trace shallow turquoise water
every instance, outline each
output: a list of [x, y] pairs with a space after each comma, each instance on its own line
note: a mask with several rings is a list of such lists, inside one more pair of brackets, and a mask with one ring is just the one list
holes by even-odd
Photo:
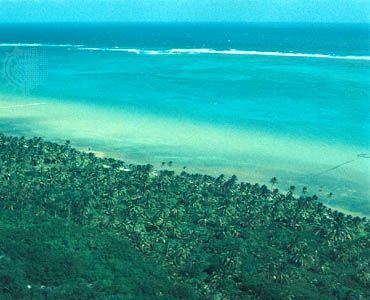
[[[236, 173], [246, 179], [265, 182], [273, 176], [279, 176], [283, 185], [295, 184], [315, 186], [315, 192], [322, 185], [338, 194], [337, 205], [363, 212], [370, 208], [368, 197], [369, 165], [367, 159], [360, 159], [319, 177], [310, 176], [357, 157], [358, 153], [369, 153], [370, 122], [370, 73], [369, 26], [346, 27], [342, 25], [320, 26], [266, 25], [262, 26], [242, 25], [202, 25], [198, 27], [153, 25], [105, 25], [99, 28], [62, 26], [12, 28], [2, 25], [0, 29], [0, 57], [3, 62], [3, 75], [0, 85], [3, 107], [0, 111], [0, 124], [4, 130], [42, 135], [53, 139], [73, 137], [79, 145], [93, 145], [107, 152], [141, 163], [158, 163], [163, 160], [174, 160], [179, 167], [185, 164], [191, 169], [215, 173]], [[10, 107], [39, 102], [47, 104], [42, 106]]]

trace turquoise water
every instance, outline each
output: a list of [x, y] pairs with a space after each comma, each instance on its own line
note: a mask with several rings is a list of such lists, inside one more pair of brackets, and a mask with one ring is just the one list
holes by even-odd
[[[51, 26], [39, 25], [26, 26], [0, 25], [0, 57], [3, 62], [3, 75], [0, 85], [3, 104], [0, 108], [0, 124], [5, 131], [39, 134], [52, 139], [71, 137], [80, 145], [91, 145], [112, 154], [140, 163], [159, 163], [163, 160], [172, 160], [179, 166], [186, 165], [195, 171], [230, 174], [235, 173], [244, 179], [263, 182], [274, 176], [279, 176], [283, 185], [295, 184], [312, 186], [313, 193], [323, 189], [338, 195], [334, 201], [335, 205], [367, 214], [370, 210], [369, 193], [369, 161], [357, 154], [369, 152], [370, 122], [370, 49], [368, 25], [298, 25], [290, 24], [236, 25], [186, 24], [169, 25], [121, 24], [87, 25], [60, 24]], [[321, 176], [311, 176], [353, 159], [356, 160]], [[33, 103], [43, 103], [39, 106], [25, 106]], [[50, 111], [58, 106], [57, 113]]]

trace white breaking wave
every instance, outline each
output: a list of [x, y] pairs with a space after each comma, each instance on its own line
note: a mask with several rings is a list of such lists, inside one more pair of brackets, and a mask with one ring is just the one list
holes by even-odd
[[[189, 48], [191, 49], [174, 49], [168, 50], [168, 53], [171, 54], [221, 54], [223, 51], [211, 49], [205, 48], [197, 48], [193, 49]], [[226, 51], [230, 51], [228, 50], [223, 50]]]
[[102, 51], [119, 52], [124, 52], [140, 54], [141, 52], [141, 51], [137, 49], [123, 48], [116, 47], [112, 48], [108, 48], [90, 47], [77, 47], [77, 50], [86, 51]]
[[116, 48], [99, 48], [83, 47], [76, 50], [99, 51], [118, 51], [138, 54], [149, 55], [179, 55], [183, 54], [188, 55], [204, 54], [221, 55], [238, 55], [261, 56], [269, 56], [292, 57], [300, 57], [313, 58], [332, 59], [355, 60], [370, 60], [370, 56], [358, 56], [352, 55], [346, 56], [326, 54], [310, 54], [304, 53], [282, 52], [263, 51], [241, 50], [233, 49], [223, 50], [219, 50], [204, 48], [198, 48], [190, 49], [192, 48], [161, 50], [131, 49], [114, 47]]
[[235, 49], [219, 50], [204, 48], [177, 48], [166, 50], [134, 49], [136, 48], [104, 47], [88, 47], [83, 45], [63, 44], [51, 44], [29, 43], [0, 43], [0, 47], [34, 47], [67, 48], [82, 51], [97, 51], [120, 52], [132, 53], [139, 55], [208, 55], [238, 55], [261, 56], [299, 57], [329, 59], [356, 60], [370, 60], [370, 56], [345, 55], [323, 54], [299, 53], [289, 52], [242, 50]]
[[140, 50], [136, 49], [132, 49], [120, 48], [116, 47], [112, 49], [109, 49], [109, 51], [113, 51], [124, 52], [133, 53], [140, 54]]
[[144, 54], [153, 55], [165, 55], [169, 53], [167, 53], [162, 51], [154, 50], [144, 50], [143, 52]]
[[370, 60], [370, 56], [344, 56], [324, 54], [308, 54], [304, 53], [282, 52], [260, 51], [238, 50], [236, 49], [222, 50], [206, 49], [200, 48], [202, 49], [172, 49], [166, 52], [169, 54], [212, 54], [235, 55], [250, 55], [273, 56], [297, 57], [321, 58], [338, 59], [366, 60]]
[[0, 47], [54, 47], [59, 48], [57, 47], [64, 48], [76, 48], [83, 47], [83, 45], [64, 44], [50, 44], [32, 43], [0, 43]]

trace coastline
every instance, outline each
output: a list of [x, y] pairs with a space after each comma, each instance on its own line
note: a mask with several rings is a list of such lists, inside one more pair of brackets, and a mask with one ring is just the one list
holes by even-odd
[[[329, 201], [335, 209], [347, 210], [357, 203], [345, 203], [345, 201], [366, 201], [369, 192], [365, 188], [370, 184], [368, 160], [363, 159], [318, 177], [312, 175], [354, 158], [359, 153], [367, 152], [365, 149], [341, 145], [328, 145], [321, 142], [298, 139], [293, 140], [285, 136], [275, 136], [262, 132], [237, 130], [229, 127], [215, 127], [208, 124], [194, 123], [184, 120], [165, 119], [133, 112], [77, 103], [70, 101], [51, 99], [29, 98], [0, 95], [0, 127], [3, 131], [7, 125], [10, 133], [31, 136], [41, 136], [49, 140], [60, 142], [71, 139], [73, 145], [81, 150], [89, 151], [97, 155], [121, 159], [129, 163], [140, 164], [150, 163], [156, 167], [163, 161], [174, 161], [174, 170], [180, 171], [185, 165], [188, 171], [216, 176], [222, 173], [229, 176], [235, 174], [243, 181], [267, 184], [270, 178], [277, 176], [282, 190], [294, 184], [298, 191], [304, 186], [308, 186], [310, 193], [320, 194], [317, 190], [322, 189], [321, 197], [325, 198], [328, 193], [333, 192], [336, 198]], [[363, 207], [368, 207], [369, 203], [362, 203]]]
[[[90, 153], [94, 155], [95, 157], [100, 158], [111, 158], [126, 161], [122, 155], [114, 155], [114, 152], [110, 155], [105, 152], [101, 150], [95, 149], [90, 148], [92, 147], [80, 147], [76, 146], [77, 150], [88, 154]], [[366, 214], [359, 212], [353, 211], [325, 202], [325, 205], [335, 211], [341, 212], [341, 213], [355, 217], [361, 217], [361, 218], [365, 217], [370, 218], [370, 213]], [[175, 172], [179, 173], [184, 170], [187, 170], [187, 167], [181, 167], [177, 166], [173, 166], [169, 169], [176, 171]], [[287, 188], [283, 189], [279, 188], [280, 193], [288, 193], [289, 191]], [[227, 176], [231, 176], [235, 174], [231, 171], [226, 172]], [[135, 162], [131, 161], [130, 164], [137, 164], [139, 165], [145, 162]], [[221, 174], [216, 171], [212, 176], [216, 177]], [[266, 184], [268, 187], [268, 182], [255, 182], [261, 184]], [[249, 177], [241, 176], [242, 180], [246, 180]], [[197, 173], [203, 174], [207, 174], [201, 171], [199, 169]], [[154, 169], [154, 173], [159, 172], [159, 166], [158, 169]], [[319, 201], [326, 197], [322, 194]]]

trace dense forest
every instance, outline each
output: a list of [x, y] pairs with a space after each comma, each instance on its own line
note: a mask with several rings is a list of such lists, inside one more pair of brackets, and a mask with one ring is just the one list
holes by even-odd
[[370, 299], [370, 224], [367, 219], [343, 214], [326, 207], [316, 196], [308, 194], [306, 189], [298, 192], [292, 186], [288, 193], [280, 192], [277, 187], [277, 179], [273, 179], [270, 186], [238, 182], [236, 176], [228, 178], [222, 175], [217, 178], [201, 174], [175, 173], [168, 164], [155, 170], [152, 165], [132, 165], [110, 158], [98, 158], [91, 153], [80, 152], [71, 147], [70, 142], [61, 145], [36, 138], [30, 139], [0, 135], [0, 299], [221, 299]]

